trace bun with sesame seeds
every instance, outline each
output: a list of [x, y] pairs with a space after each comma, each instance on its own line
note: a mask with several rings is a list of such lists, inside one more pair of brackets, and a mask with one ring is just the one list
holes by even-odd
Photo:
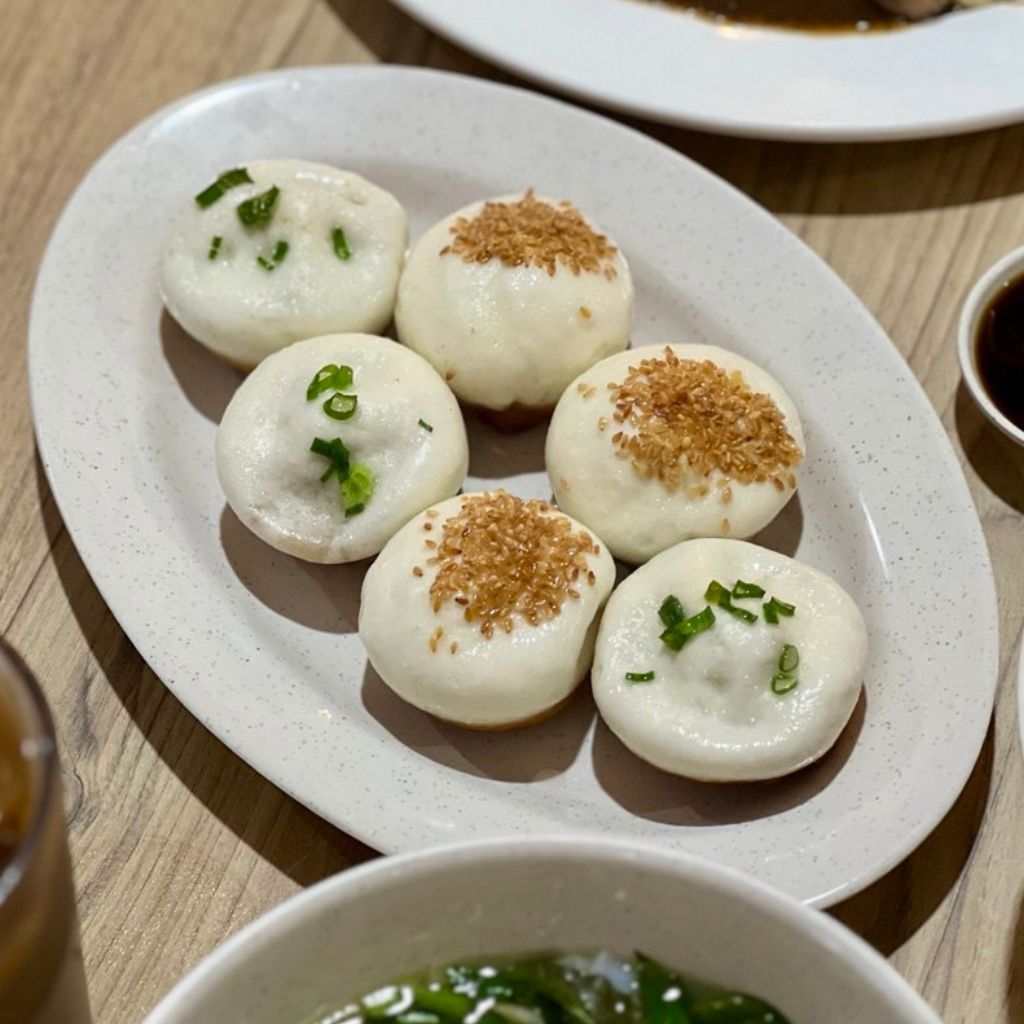
[[491, 422], [504, 429], [521, 429], [546, 417], [569, 382], [599, 360], [626, 347], [631, 332], [634, 290], [628, 264], [616, 244], [569, 202], [544, 199], [528, 191], [525, 195], [478, 202], [457, 211], [428, 230], [412, 250], [400, 282], [395, 321], [400, 340], [432, 362], [461, 401], [478, 409]]
[[531, 724], [553, 713], [566, 702], [590, 668], [600, 614], [615, 582], [614, 562], [602, 543], [579, 524], [543, 500], [524, 500], [501, 490], [457, 496], [426, 510], [395, 534], [368, 571], [362, 589], [358, 630], [372, 665], [385, 683], [403, 699], [438, 718], [471, 728], [493, 730]]
[[750, 537], [771, 522], [795, 492], [803, 456], [803, 434], [796, 408], [780, 384], [764, 370], [740, 356], [717, 347], [702, 345], [648, 346], [611, 356], [581, 375], [563, 395], [556, 408], [546, 442], [546, 465], [557, 504], [603, 537], [615, 557], [637, 565], [680, 541], [698, 537]]

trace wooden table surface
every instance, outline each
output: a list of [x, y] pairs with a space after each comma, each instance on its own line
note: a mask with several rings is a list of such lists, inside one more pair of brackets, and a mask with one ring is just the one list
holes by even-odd
[[[0, 377], [5, 395], [0, 420], [0, 627], [40, 676], [55, 712], [63, 750], [66, 790], [87, 967], [97, 1024], [135, 1023], [179, 977], [232, 932], [304, 886], [373, 855], [371, 851], [321, 821], [267, 783], [207, 732], [150, 672], [105, 607], [68, 536], [35, 454], [25, 379], [26, 315], [36, 267], [54, 220], [84, 171], [115, 138], [160, 105], [211, 82], [282, 65], [379, 61], [436, 66], [510, 80], [484, 63], [435, 37], [381, 0], [0, 0], [0, 254]], [[984, 267], [1024, 240], [1024, 126], [948, 140], [899, 144], [823, 146], [738, 141], [644, 124], [640, 126], [724, 176], [776, 214], [834, 267], [879, 319], [927, 389], [961, 459], [982, 520], [995, 567], [1003, 635], [999, 700], [987, 741], [966, 789], [943, 823], [911, 858], [834, 913], [878, 947], [949, 1022], [1024, 1023], [1024, 766], [1018, 746], [1014, 678], [1024, 612], [1024, 454], [986, 425], [962, 389], [955, 354], [955, 321], [964, 292]]]

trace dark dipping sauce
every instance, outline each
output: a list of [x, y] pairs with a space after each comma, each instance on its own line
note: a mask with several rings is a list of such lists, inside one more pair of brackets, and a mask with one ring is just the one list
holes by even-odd
[[885, 11], [870, 0], [655, 0], [663, 5], [691, 11], [712, 18], [742, 23], [766, 25], [811, 31], [833, 32], [879, 30], [897, 28], [907, 24], [905, 19]]
[[0, 873], [4, 869], [14, 855], [29, 824], [33, 808], [33, 786], [30, 766], [21, 749], [22, 738], [17, 724], [0, 699]]
[[976, 363], [983, 386], [999, 410], [1017, 427], [1024, 430], [1024, 273], [1006, 283], [992, 296], [978, 321], [975, 338]]

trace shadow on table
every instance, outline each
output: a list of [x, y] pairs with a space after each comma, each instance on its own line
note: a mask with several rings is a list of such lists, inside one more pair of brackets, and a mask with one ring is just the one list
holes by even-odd
[[[67, 600], [102, 674], [153, 750], [199, 801], [258, 854], [300, 885], [306, 886], [375, 855], [371, 850], [338, 830], [277, 789], [233, 753], [192, 716], [151, 671], [120, 628], [93, 583], [66, 530], [37, 457], [36, 480], [51, 554]], [[104, 741], [93, 734], [87, 702], [87, 681], [81, 689], [81, 710], [67, 723], [77, 749], [88, 749]], [[80, 803], [71, 805], [72, 821]]]
[[957, 882], [970, 857], [988, 802], [994, 754], [994, 727], [991, 722], [977, 762], [963, 790], [952, 808], [916, 851], [867, 889], [831, 908], [830, 913], [858, 933], [887, 957], [907, 941], [932, 915]]
[[1024, 513], [1024, 450], [1003, 434], [985, 418], [968, 391], [962, 380], [958, 386], [955, 402], [955, 424], [965, 456], [986, 486], [999, 498], [1018, 512]]
[[[663, 142], [720, 175], [775, 213], [862, 214], [923, 210], [978, 203], [1024, 191], [1024, 177], [1020, 174], [1019, 155], [1024, 137], [1024, 125], [944, 138], [891, 142], [833, 144], [792, 143], [735, 138], [667, 126], [640, 119], [618, 116], [619, 120]], [[383, 63], [422, 64], [470, 73], [561, 98], [558, 93], [504, 71], [435, 36], [392, 5], [354, 0], [329, 0], [347, 28]], [[943, 175], [925, 174], [938, 165], [947, 170]], [[601, 108], [576, 101], [576, 105], [606, 114]]]
[[1006, 1004], [1008, 1024], [1024, 1024], [1024, 902], [1019, 904], [1006, 978]]

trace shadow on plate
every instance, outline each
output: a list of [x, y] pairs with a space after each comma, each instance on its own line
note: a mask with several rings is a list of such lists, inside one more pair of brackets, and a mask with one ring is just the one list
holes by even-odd
[[404, 746], [437, 763], [473, 776], [514, 783], [531, 783], [557, 776], [570, 768], [577, 758], [595, 714], [587, 679], [568, 706], [548, 721], [532, 727], [498, 734], [464, 729], [440, 721], [408, 704], [392, 692], [368, 664], [362, 685], [362, 701], [367, 712]]
[[834, 747], [818, 762], [788, 777], [759, 783], [717, 784], [686, 780], [662, 771], [642, 761], [629, 751], [600, 719], [595, 732], [592, 755], [595, 775], [605, 792], [627, 811], [640, 817], [663, 824], [691, 827], [714, 826], [751, 821], [782, 813], [811, 799], [826, 788], [847, 763], [862, 729], [866, 708], [866, 696], [863, 690], [850, 720]]
[[159, 329], [164, 356], [183, 393], [194, 408], [212, 422], [219, 423], [225, 408], [245, 376], [219, 359], [193, 338], [164, 310], [161, 315]]
[[791, 557], [795, 557], [802, 537], [804, 520], [800, 495], [797, 491], [775, 519], [757, 534], [750, 538], [750, 542], [754, 543]]
[[[862, 892], [832, 907], [829, 912], [847, 926], [857, 932], [884, 955], [889, 956], [907, 941], [929, 920], [958, 881], [969, 859], [988, 804], [994, 753], [994, 729], [991, 723], [978, 760], [963, 790], [951, 809], [915, 852]], [[1024, 1024], [1024, 935], [1018, 922], [1016, 951], [1018, 955], [1017, 968], [1012, 970], [1007, 984], [1016, 986], [1017, 995], [1009, 998], [1010, 1007], [1017, 998], [1018, 1013], [1007, 1019]]]
[[340, 634], [357, 632], [360, 592], [370, 560], [344, 565], [322, 565], [309, 563], [277, 551], [261, 540], [241, 523], [229, 507], [225, 506], [220, 517], [220, 533], [222, 548], [233, 571], [244, 587], [267, 608], [297, 623], [319, 631]]
[[548, 426], [546, 421], [519, 433], [505, 433], [497, 431], [485, 424], [473, 412], [463, 409], [465, 419], [470, 451], [470, 475], [488, 480], [501, 479], [545, 471], [544, 449]]
[[1018, 512], [1024, 512], [1024, 449], [1014, 443], [989, 422], [977, 406], [961, 379], [955, 398], [955, 424], [963, 450], [972, 467], [986, 486], [999, 498]]
[[[97, 670], [85, 661], [74, 711], [61, 722], [61, 734], [73, 736], [72, 749], [86, 753], [85, 766], [95, 759], [96, 748], [103, 747], [105, 758], [127, 757], [126, 770], [138, 768], [130, 729], [122, 751], [110, 748], [110, 737], [95, 733], [93, 708], [97, 687], [109, 686], [154, 752], [195, 797], [240, 840], [298, 884], [305, 886], [375, 856], [372, 850], [322, 820], [257, 773], [216, 738], [166, 689], [145, 663], [109, 611], [80, 558], [63, 523], [37, 457], [36, 482], [51, 556], [65, 597], [92, 654]], [[96, 779], [81, 778], [76, 767], [67, 762], [70, 828], [77, 833], [86, 830], [96, 813], [104, 813], [128, 830], [140, 825], [134, 811], [121, 806], [125, 801], [103, 800], [97, 791], [88, 799], [82, 795], [96, 787]]]

